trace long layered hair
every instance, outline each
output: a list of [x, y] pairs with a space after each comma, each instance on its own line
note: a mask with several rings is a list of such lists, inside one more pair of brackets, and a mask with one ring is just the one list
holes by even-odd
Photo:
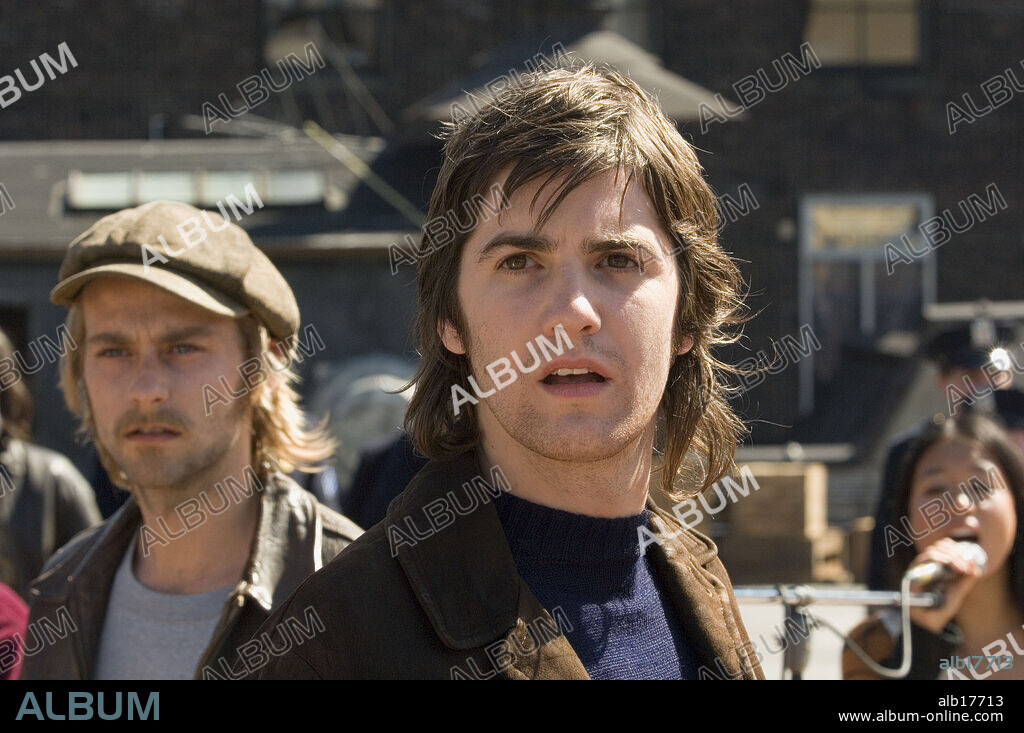
[[[1019, 609], [1024, 613], [1024, 465], [1018, 449], [996, 421], [982, 414], [966, 413], [952, 418], [939, 417], [909, 446], [899, 470], [895, 487], [893, 514], [888, 520], [888, 526], [899, 527], [902, 518], [909, 517], [909, 507], [915, 471], [922, 457], [932, 446], [943, 440], [962, 439], [980, 444], [995, 460], [1006, 479], [1012, 495], [1017, 519], [1017, 530], [1013, 546], [1008, 559], [1013, 596]], [[886, 587], [898, 589], [900, 581], [918, 552], [914, 547], [898, 543], [885, 569]]]
[[[253, 468], [264, 477], [275, 471], [287, 474], [295, 470], [313, 473], [324, 469], [323, 461], [335, 453], [335, 442], [326, 432], [326, 420], [315, 426], [308, 425], [295, 388], [299, 377], [292, 367], [298, 356], [295, 340], [279, 341], [271, 338], [266, 328], [250, 315], [238, 321], [245, 346], [247, 359], [259, 357], [267, 378], [244, 397], [250, 401], [252, 420], [251, 440]], [[95, 426], [82, 374], [82, 357], [80, 349], [67, 349], [60, 360], [60, 384], [67, 406], [80, 420], [78, 436], [93, 443], [114, 484], [128, 491], [133, 488], [128, 478], [95, 435]], [[85, 327], [79, 299], [70, 305], [65, 323], [74, 344], [85, 344]]]
[[[665, 228], [673, 237], [681, 285], [673, 332], [673, 351], [677, 351], [686, 336], [694, 338], [692, 350], [674, 358], [659, 408], [657, 448], [662, 452], [663, 489], [675, 497], [674, 482], [684, 464], [697, 467], [700, 475], [690, 486], [703, 491], [733, 468], [736, 444], [743, 425], [728, 403], [723, 373], [738, 371], [714, 356], [715, 348], [740, 338], [728, 328], [744, 321], [741, 289], [744, 283], [735, 264], [718, 244], [718, 206], [694, 151], [651, 98], [631, 80], [615, 72], [591, 66], [523, 74], [484, 108], [449, 125], [439, 174], [418, 252], [418, 314], [413, 333], [422, 361], [412, 383], [416, 389], [407, 413], [406, 428], [418, 449], [432, 459], [447, 460], [476, 446], [479, 440], [477, 415], [472, 407], [456, 417], [450, 407], [451, 384], [464, 384], [471, 371], [467, 356], [450, 353], [439, 338], [438, 325], [448, 320], [466, 340], [466, 324], [457, 299], [457, 281], [462, 250], [476, 223], [456, 221], [461, 212], [472, 214], [472, 202], [487, 192], [501, 170], [511, 169], [502, 188], [507, 201], [519, 188], [535, 180], [562, 182], [540, 214], [541, 226], [571, 191], [603, 172], [620, 169], [642, 184]], [[445, 219], [453, 226], [430, 226]]]

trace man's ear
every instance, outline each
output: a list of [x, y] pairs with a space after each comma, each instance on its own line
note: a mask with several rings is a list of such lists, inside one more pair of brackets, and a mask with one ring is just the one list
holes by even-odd
[[438, 333], [445, 347], [451, 352], [457, 354], [465, 354], [466, 350], [462, 340], [456, 328], [449, 321], [442, 321], [438, 327]]
[[284, 347], [280, 339], [272, 338], [269, 341], [269, 351], [273, 353], [276, 357], [282, 361], [287, 361], [287, 358]]
[[680, 347], [677, 352], [677, 355], [682, 355], [690, 351], [694, 344], [694, 340], [691, 335], [687, 335], [683, 337]]

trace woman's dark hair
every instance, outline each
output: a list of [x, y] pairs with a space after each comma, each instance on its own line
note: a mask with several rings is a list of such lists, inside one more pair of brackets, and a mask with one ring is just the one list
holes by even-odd
[[[1008, 560], [1013, 596], [1019, 609], [1024, 613], [1024, 464], [1018, 450], [1002, 426], [992, 418], [980, 414], [968, 413], [950, 419], [940, 415], [909, 447], [899, 470], [895, 487], [894, 510], [888, 525], [901, 532], [904, 519], [909, 520], [909, 506], [914, 474], [918, 464], [927, 450], [940, 441], [959, 438], [980, 444], [995, 460], [1006, 479], [1012, 495], [1017, 519], [1017, 532]], [[898, 543], [886, 567], [886, 586], [897, 590], [901, 579], [918, 552], [912, 545]], [[969, 487], [973, 500], [979, 500], [979, 494], [992, 489], [979, 477], [978, 481], [971, 480]]]
[[33, 405], [32, 398], [14, 358], [14, 348], [8, 336], [0, 328], [0, 361], [6, 361], [15, 364], [14, 369], [11, 373], [16, 375], [16, 379], [12, 384], [0, 385], [0, 442], [0, 449], [6, 444], [8, 438], [30, 441], [32, 437], [31, 433], [33, 413]]

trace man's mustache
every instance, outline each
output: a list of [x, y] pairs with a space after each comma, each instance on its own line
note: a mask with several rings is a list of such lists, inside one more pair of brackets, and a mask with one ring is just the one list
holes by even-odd
[[144, 425], [158, 424], [175, 430], [179, 432], [185, 432], [190, 426], [190, 422], [186, 416], [173, 409], [164, 408], [149, 414], [145, 414], [137, 410], [130, 411], [121, 416], [116, 425], [116, 431], [118, 435], [123, 435], [132, 430]]

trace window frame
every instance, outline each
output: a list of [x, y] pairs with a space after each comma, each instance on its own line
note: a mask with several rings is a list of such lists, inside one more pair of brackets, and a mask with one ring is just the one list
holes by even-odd
[[[917, 226], [907, 233], [916, 251], [926, 244], [918, 226], [935, 215], [935, 201], [933, 195], [923, 192], [893, 192], [821, 192], [800, 194], [798, 206], [798, 316], [800, 324], [814, 324], [814, 265], [818, 262], [852, 262], [858, 264], [860, 273], [858, 300], [862, 329], [866, 318], [873, 320], [875, 309], [874, 267], [880, 262], [885, 262], [885, 245], [872, 249], [833, 251], [812, 250], [812, 214], [816, 205], [844, 205], [873, 206], [882, 205], [913, 206], [918, 210]], [[929, 251], [920, 258], [921, 272], [921, 314], [925, 314], [937, 298], [937, 260], [933, 249], [924, 247]], [[798, 362], [798, 411], [801, 416], [807, 415], [814, 409], [814, 353]], [[864, 304], [865, 293], [871, 298], [871, 304]]]

